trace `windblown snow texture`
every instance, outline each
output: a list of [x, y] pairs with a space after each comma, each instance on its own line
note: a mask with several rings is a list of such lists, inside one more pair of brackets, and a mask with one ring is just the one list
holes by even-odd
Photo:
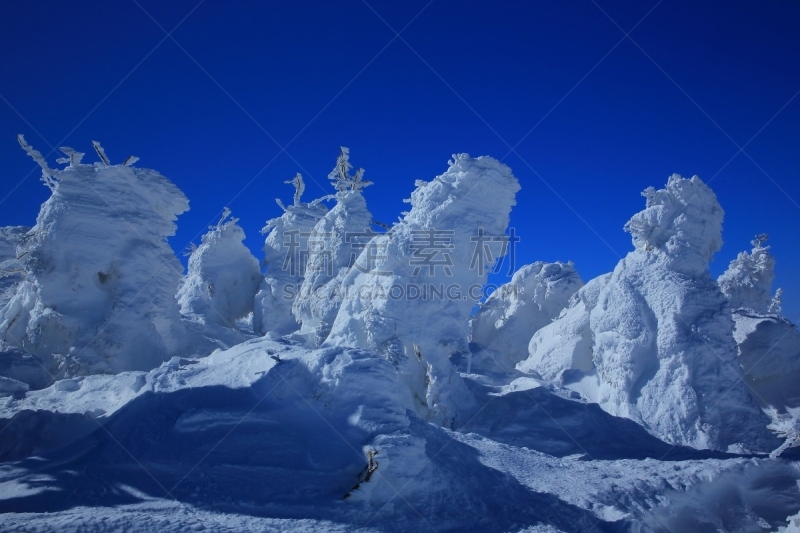
[[263, 249], [266, 266], [265, 275], [255, 299], [253, 324], [255, 332], [262, 335], [271, 332], [282, 335], [296, 331], [300, 326], [292, 312], [292, 305], [302, 284], [308, 257], [308, 238], [317, 223], [329, 210], [321, 203], [321, 199], [308, 203], [300, 202], [302, 178], [296, 178], [296, 191], [293, 204], [288, 206], [277, 200], [284, 212], [281, 216], [268, 221], [262, 232], [267, 234]]
[[717, 279], [722, 291], [728, 299], [733, 309], [746, 308], [759, 313], [767, 313], [771, 302], [771, 289], [774, 278], [774, 271], [775, 259], [769, 251], [769, 246], [764, 247], [762, 239], [758, 238], [752, 242], [753, 248], [751, 252], [742, 252], [730, 264], [728, 269]]
[[243, 243], [245, 235], [236, 218], [230, 218], [230, 211], [226, 209], [220, 221], [203, 236], [201, 245], [193, 251], [189, 259], [188, 272], [182, 281], [177, 295], [182, 314], [205, 324], [213, 324], [235, 329], [237, 320], [253, 312], [254, 299], [261, 282], [261, 276], [258, 261]]
[[470, 158], [466, 153], [454, 156], [447, 171], [429, 182], [419, 181], [410, 199], [411, 209], [388, 233], [374, 238], [357, 259], [361, 269], [354, 268], [345, 281], [349, 297], [342, 303], [327, 344], [359, 347], [387, 354], [397, 362], [424, 417], [447, 424], [454, 423], [457, 407], [472, 402], [469, 393], [448, 358], [451, 354], [468, 350], [468, 320], [489, 272], [481, 272], [472, 261], [477, 245], [479, 254], [484, 252], [481, 246], [489, 247], [494, 258], [500, 257], [503, 247], [500, 241], [476, 242], [478, 235], [497, 237], [504, 236], [519, 185], [508, 167], [489, 157]]
[[335, 319], [344, 296], [343, 281], [352, 268], [359, 253], [371, 236], [372, 230], [372, 215], [368, 210], [363, 196], [359, 190], [342, 190], [336, 196], [336, 204], [314, 227], [308, 239], [309, 254], [304, 279], [293, 305], [292, 313], [298, 321], [302, 323], [302, 329], [313, 335], [313, 345], [320, 346], [327, 337]]
[[[101, 146], [93, 143], [102, 163], [82, 166], [80, 153], [64, 147], [66, 170], [55, 170], [21, 138], [22, 147], [43, 167], [43, 180], [53, 191], [34, 227], [0, 230], [0, 326], [0, 461], [0, 530], [173, 531], [217, 530], [566, 532], [795, 531], [800, 523], [800, 471], [794, 446], [800, 443], [800, 408], [795, 407], [800, 338], [793, 323], [762, 307], [770, 288], [755, 252], [737, 264], [736, 286], [764, 288], [733, 312], [728, 299], [748, 291], [723, 291], [708, 275], [707, 263], [720, 244], [721, 210], [712, 192], [697, 178], [672, 177], [663, 191], [647, 190], [647, 207], [627, 224], [637, 246], [611, 273], [582, 284], [570, 263], [536, 263], [525, 267], [473, 317], [470, 343], [470, 318], [493, 262], [504, 252], [504, 234], [519, 185], [508, 167], [489, 157], [455, 156], [447, 172], [427, 183], [418, 181], [409, 212], [384, 235], [360, 235], [353, 263], [347, 234], [371, 222], [361, 194], [363, 171], [349, 175], [348, 151], [343, 148], [333, 176], [337, 205], [328, 213], [321, 200], [302, 204], [303, 181], [296, 175], [294, 203], [267, 224], [266, 278], [256, 296], [259, 268], [242, 244], [241, 228], [226, 216], [205, 236], [178, 291], [180, 266], [164, 240], [187, 205], [184, 196], [159, 173], [110, 164]], [[302, 283], [341, 290], [341, 301], [294, 302]], [[253, 306], [259, 339], [228, 327]], [[783, 444], [766, 436], [767, 419], [749, 396], [742, 380], [751, 384]], [[518, 360], [527, 343], [529, 354], [512, 372], [481, 363]], [[477, 371], [460, 375], [452, 363], [475, 354]], [[759, 457], [731, 454], [747, 448], [772, 452]]]
[[[592, 308], [586, 308], [592, 343], [592, 369], [587, 368], [585, 318], [578, 317], [582, 300], [561, 317], [569, 322], [541, 332], [539, 341], [531, 344], [531, 359], [519, 367], [550, 376], [565, 363], [570, 359], [578, 364], [568, 369], [571, 386], [612, 414], [634, 419], [654, 435], [668, 442], [700, 448], [724, 449], [741, 446], [764, 451], [774, 444], [764, 430], [768, 420], [749, 395], [738, 360], [727, 300], [708, 272], [708, 262], [720, 246], [723, 212], [710, 188], [697, 177], [686, 179], [673, 174], [663, 190], [646, 189], [647, 209], [633, 216], [624, 228], [631, 233], [635, 249], [620, 261]], [[541, 338], [551, 332], [574, 332], [573, 340], [564, 343], [567, 348], [581, 345], [582, 354], [567, 355], [561, 350], [555, 349], [557, 364], [543, 358], [539, 347], [549, 348]]]
[[481, 351], [484, 361], [474, 360], [473, 365], [494, 368], [507, 372], [514, 368], [516, 364], [528, 357], [528, 345], [534, 333], [552, 322], [568, 304], [573, 294], [584, 285], [571, 263], [552, 263], [536, 262], [525, 266], [515, 272], [510, 282], [501, 286], [487, 298], [471, 321], [472, 342], [490, 351]]
[[50, 198], [43, 204], [35, 225], [17, 251], [26, 276], [0, 311], [0, 339], [43, 359], [53, 375], [68, 375], [153, 368], [179, 349], [183, 339], [178, 304], [174, 298], [183, 268], [165, 239], [174, 234], [176, 217], [188, 209], [188, 200], [167, 178], [152, 170], [99, 163], [93, 165], [79, 164], [82, 154], [66, 148], [71, 163], [63, 170], [43, 169], [44, 180], [52, 190]]

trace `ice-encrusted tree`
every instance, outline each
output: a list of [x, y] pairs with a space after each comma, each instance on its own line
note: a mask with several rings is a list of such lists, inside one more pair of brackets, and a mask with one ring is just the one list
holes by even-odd
[[337, 189], [335, 206], [316, 223], [308, 239], [308, 258], [303, 282], [292, 309], [295, 318], [302, 323], [302, 331], [312, 337], [312, 343], [318, 346], [327, 338], [343, 298], [342, 282], [351, 268], [358, 268], [355, 259], [372, 235], [372, 215], [368, 210], [361, 189], [372, 183], [363, 181], [363, 169], [357, 169], [355, 176], [350, 176], [349, 149], [341, 146], [341, 153], [337, 160], [336, 166], [329, 176]]
[[568, 304], [573, 294], [582, 287], [583, 283], [572, 263], [548, 263], [539, 261], [522, 267], [514, 273], [510, 282], [501, 286], [487, 298], [471, 321], [471, 340], [484, 349], [474, 362], [480, 367], [487, 366], [497, 370], [507, 372], [514, 369], [516, 364], [527, 358], [529, 341], [535, 332], [553, 321]]
[[[488, 272], [471, 267], [477, 235], [500, 237], [505, 234], [519, 184], [508, 167], [489, 157], [470, 158], [466, 153], [454, 156], [447, 171], [429, 182], [419, 180], [410, 200], [411, 210], [386, 234], [374, 237], [362, 251], [357, 261], [361, 269], [351, 269], [343, 284], [346, 295], [325, 345], [355, 346], [375, 351], [394, 361], [421, 416], [446, 425], [458, 424], [458, 410], [469, 406], [474, 400], [449, 359], [451, 354], [468, 351], [469, 328], [468, 321], [472, 308], [481, 297]], [[501, 257], [504, 246], [499, 240], [481, 243], [489, 249], [493, 258]]]
[[301, 175], [297, 174], [294, 179], [286, 182], [295, 186], [294, 200], [292, 205], [287, 206], [279, 199], [275, 199], [283, 211], [281, 216], [267, 221], [266, 225], [261, 231], [267, 235], [263, 249], [266, 269], [260, 288], [255, 298], [253, 323], [255, 332], [261, 335], [271, 332], [281, 335], [292, 333], [300, 327], [292, 312], [292, 306], [302, 284], [308, 257], [308, 239], [315, 225], [329, 211], [322, 202], [329, 198], [325, 197], [307, 203], [301, 202], [301, 196], [305, 186]]
[[192, 252], [188, 264], [188, 272], [182, 281], [177, 296], [183, 315], [203, 323], [235, 328], [237, 320], [246, 316], [253, 311], [254, 300], [261, 282], [261, 275], [258, 261], [243, 243], [245, 235], [236, 218], [231, 217], [231, 211], [226, 207], [220, 221], [203, 236], [201, 245]]
[[66, 169], [54, 170], [20, 135], [20, 145], [42, 166], [43, 180], [53, 193], [42, 206], [35, 225], [18, 254], [26, 276], [0, 311], [0, 339], [42, 358], [55, 375], [151, 369], [181, 349], [184, 336], [175, 294], [181, 277], [182, 266], [165, 239], [175, 233], [177, 216], [188, 209], [188, 200], [175, 185], [156, 171], [121, 165], [109, 165], [107, 160], [93, 165], [80, 163], [83, 153], [64, 147]]
[[772, 301], [771, 294], [771, 288], [775, 277], [774, 273], [775, 259], [769, 251], [770, 247], [764, 245], [767, 239], [766, 234], [760, 234], [750, 243], [754, 246], [750, 252], [741, 252], [730, 264], [728, 268], [717, 280], [722, 291], [728, 299], [733, 309], [746, 308], [762, 313], [768, 312]]
[[[749, 394], [740, 369], [727, 300], [709, 274], [707, 265], [720, 246], [723, 212], [712, 190], [696, 176], [688, 180], [676, 174], [670, 177], [664, 190], [646, 189], [646, 208], [632, 217], [624, 228], [631, 234], [635, 249], [619, 262], [612, 275], [598, 284], [589, 282], [573, 306], [554, 323], [538, 332], [531, 341], [529, 359], [519, 365], [520, 369], [550, 377], [557, 373], [567, 384], [610, 413], [635, 420], [653, 434], [667, 442], [701, 448], [725, 449], [739, 444], [746, 449], [767, 450], [775, 442], [764, 430], [768, 421]], [[549, 333], [567, 337], [556, 344], [545, 342]], [[600, 289], [596, 297], [586, 298], [590, 284]], [[585, 358], [591, 352], [591, 366]]]

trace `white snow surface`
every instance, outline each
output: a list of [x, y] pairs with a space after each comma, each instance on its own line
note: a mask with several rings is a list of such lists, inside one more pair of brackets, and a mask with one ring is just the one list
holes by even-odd
[[732, 309], [746, 308], [759, 313], [767, 313], [771, 302], [771, 288], [775, 277], [774, 273], [775, 259], [769, 251], [769, 246], [764, 247], [761, 240], [757, 239], [752, 242], [753, 248], [751, 252], [742, 252], [730, 263], [729, 267], [717, 280], [723, 293], [729, 299]]
[[471, 340], [484, 349], [472, 361], [473, 367], [485, 367], [507, 372], [528, 357], [528, 345], [534, 333], [552, 322], [567, 306], [571, 298], [584, 284], [572, 263], [554, 263], [536, 262], [522, 267], [514, 273], [510, 282], [501, 286], [487, 298], [471, 321]]
[[[688, 180], [673, 174], [664, 189], [643, 191], [647, 201], [645, 210], [633, 216], [624, 228], [631, 233], [635, 249], [620, 261], [590, 309], [581, 300], [531, 343], [531, 358], [517, 368], [552, 378], [568, 370], [569, 386], [610, 413], [635, 420], [654, 435], [669, 443], [724, 450], [730, 447], [767, 451], [775, 442], [765, 430], [768, 419], [751, 398], [739, 366], [728, 302], [708, 272], [708, 263], [720, 246], [723, 212], [712, 190], [696, 176]], [[562, 348], [553, 346], [557, 342], [545, 336], [552, 333], [566, 337]], [[591, 338], [591, 369], [587, 359], [586, 338]], [[586, 330], [587, 311], [589, 335]]]
[[63, 170], [48, 169], [46, 182], [52, 187], [52, 195], [42, 206], [35, 225], [16, 248], [25, 276], [0, 311], [0, 339], [42, 359], [51, 374], [58, 376], [152, 368], [181, 348], [184, 337], [175, 295], [183, 268], [165, 239], [175, 233], [177, 216], [188, 209], [188, 200], [169, 180], [153, 170], [99, 164], [71, 164]]
[[[311, 350], [283, 341], [255, 339], [205, 358], [168, 364], [151, 371], [79, 377], [73, 387], [52, 387], [0, 401], [6, 436], [0, 448], [0, 507], [3, 529], [41, 531], [57, 528], [187, 531], [207, 529], [270, 530], [415, 531], [428, 528], [443, 531], [751, 531], [757, 524], [779, 527], [800, 510], [798, 462], [728, 456], [675, 448], [655, 440], [631, 421], [614, 418], [584, 402], [564, 398], [548, 386], [491, 387], [469, 380], [481, 404], [466, 427], [453, 431], [419, 420], [392, 363], [374, 352], [336, 347]], [[370, 453], [375, 467], [367, 477]]]
[[313, 335], [313, 345], [318, 346], [324, 342], [330, 331], [344, 297], [343, 283], [368, 239], [365, 235], [372, 233], [372, 215], [368, 210], [362, 193], [358, 190], [344, 190], [336, 194], [336, 205], [317, 222], [308, 238], [309, 253], [303, 281], [292, 308], [292, 313], [302, 325], [302, 331]]
[[[258, 293], [255, 298], [253, 324], [256, 333], [263, 335], [269, 332], [288, 334], [297, 330], [300, 326], [292, 312], [293, 302], [303, 281], [308, 254], [308, 239], [317, 222], [328, 212], [327, 207], [321, 203], [321, 199], [308, 203], [300, 202], [300, 194], [295, 193], [295, 203], [286, 207], [278, 200], [279, 205], [284, 209], [284, 213], [279, 217], [268, 221], [262, 232], [267, 234], [263, 249], [266, 272]], [[296, 186], [296, 191], [302, 192], [302, 187]]]
[[[489, 157], [470, 158], [467, 154], [454, 155], [447, 171], [429, 182], [419, 181], [410, 199], [411, 209], [387, 234], [375, 237], [358, 257], [359, 264], [372, 270], [366, 273], [354, 267], [344, 281], [348, 296], [342, 304], [327, 341], [328, 345], [355, 346], [386, 354], [402, 368], [415, 402], [425, 417], [449, 425], [454, 423], [458, 406], [471, 402], [470, 395], [448, 358], [454, 353], [468, 351], [469, 317], [472, 308], [481, 296], [480, 291], [486, 281], [488, 271], [480, 272], [472, 261], [480, 229], [487, 236], [503, 236], [508, 225], [509, 215], [519, 184], [508, 167]], [[493, 259], [499, 257], [503, 248], [500, 241], [483, 244], [491, 250]]]
[[182, 280], [177, 295], [182, 314], [204, 324], [221, 326], [236, 329], [236, 321], [252, 313], [256, 293], [258, 292], [262, 277], [260, 271], [258, 261], [243, 243], [245, 235], [236, 218], [230, 218], [230, 211], [226, 209], [217, 225], [210, 227], [208, 232], [203, 236], [201, 245], [192, 252], [188, 264], [188, 271]]
[[[721, 244], [722, 211], [711, 191], [697, 178], [671, 177], [665, 190], [646, 190], [647, 207], [627, 224], [636, 248], [610, 273], [583, 284], [570, 263], [527, 265], [469, 321], [493, 263], [505, 251], [502, 243], [519, 185], [508, 167], [489, 157], [454, 156], [447, 171], [430, 182], [417, 182], [409, 211], [388, 232], [360, 245], [355, 263], [346, 236], [372, 222], [361, 195], [363, 171], [349, 175], [348, 149], [343, 148], [334, 174], [337, 204], [329, 213], [320, 200], [302, 203], [303, 179], [296, 175], [294, 203], [267, 224], [264, 282], [255, 259], [242, 244], [243, 232], [227, 212], [194, 252], [182, 283], [179, 263], [165, 241], [187, 200], [167, 179], [153, 171], [111, 164], [96, 142], [101, 164], [81, 165], [82, 154], [65, 146], [64, 170], [52, 170], [41, 154], [20, 139], [23, 148], [42, 166], [44, 183], [53, 191], [33, 228], [0, 229], [0, 420], [0, 531], [262, 531], [699, 532], [797, 531], [800, 518], [800, 416], [797, 393], [800, 335], [790, 321], [749, 301], [733, 311], [727, 294], [708, 274], [708, 261]], [[748, 288], [764, 281], [754, 249], [728, 278]], [[304, 283], [337, 290], [339, 299], [299, 302], [293, 293]], [[241, 330], [251, 311], [258, 339]], [[485, 270], [476, 267], [476, 249], [489, 256]]]

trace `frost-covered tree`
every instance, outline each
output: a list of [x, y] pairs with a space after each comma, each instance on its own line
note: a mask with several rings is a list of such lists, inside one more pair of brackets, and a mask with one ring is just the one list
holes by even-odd
[[557, 321], [538, 332], [530, 342], [530, 357], [517, 368], [551, 378], [559, 376], [563, 382], [610, 413], [635, 420], [653, 434], [670, 443], [725, 450], [730, 446], [766, 450], [775, 442], [764, 430], [768, 420], [750, 396], [738, 361], [732, 321], [726, 299], [708, 271], [709, 260], [720, 247], [723, 212], [712, 190], [696, 176], [688, 180], [674, 174], [662, 190], [646, 189], [646, 208], [632, 217], [624, 228], [631, 234], [635, 249], [619, 262], [611, 277], [589, 283]]
[[305, 186], [301, 175], [297, 174], [294, 179], [286, 182], [295, 186], [294, 203], [286, 207], [280, 199], [275, 200], [284, 212], [281, 216], [268, 221], [261, 232], [267, 234], [263, 248], [266, 271], [259, 290], [255, 298], [253, 324], [256, 333], [262, 335], [271, 332], [283, 335], [296, 331], [300, 326], [292, 313], [292, 306], [302, 284], [308, 257], [308, 239], [315, 225], [329, 211], [323, 203], [327, 196], [308, 203], [301, 202], [301, 196]]
[[335, 197], [336, 205], [316, 223], [308, 239], [308, 259], [303, 282], [293, 306], [293, 313], [296, 319], [302, 323], [302, 331], [312, 336], [314, 345], [319, 345], [327, 338], [343, 298], [342, 282], [352, 268], [360, 268], [355, 263], [355, 259], [372, 235], [372, 214], [368, 211], [361, 189], [372, 183], [361, 180], [364, 170], [359, 168], [354, 177], [350, 175], [349, 150], [343, 146], [336, 165], [330, 176], [337, 190]]
[[729, 267], [717, 280], [722, 291], [728, 299], [733, 309], [746, 308], [763, 313], [768, 312], [772, 301], [771, 294], [771, 288], [775, 277], [774, 273], [775, 259], [769, 251], [770, 246], [763, 246], [767, 239], [766, 234], [760, 234], [750, 243], [754, 246], [751, 252], [742, 252], [730, 263]]
[[188, 201], [181, 191], [165, 177], [152, 170], [108, 164], [107, 160], [93, 165], [81, 163], [82, 153], [63, 147], [68, 166], [62, 170], [52, 170], [43, 157], [20, 137], [20, 144], [42, 166], [42, 179], [52, 192], [50, 198], [43, 204], [35, 226], [17, 251], [26, 276], [0, 311], [0, 339], [42, 358], [55, 374], [94, 373], [153, 368], [180, 350], [184, 336], [175, 295], [183, 268], [165, 239], [175, 233], [177, 216], [188, 209]]
[[221, 220], [202, 237], [202, 244], [193, 251], [189, 259], [187, 275], [183, 278], [177, 296], [183, 315], [203, 323], [235, 328], [237, 319], [243, 318], [253, 311], [254, 300], [261, 282], [261, 275], [258, 261], [243, 243], [245, 235], [236, 218], [232, 218], [230, 209], [225, 208]]
[[[519, 184], [508, 167], [489, 157], [470, 158], [467, 154], [455, 155], [446, 172], [429, 182], [419, 181], [410, 199], [411, 209], [387, 234], [376, 236], [367, 245], [357, 259], [360, 269], [353, 268], [342, 284], [347, 295], [339, 310], [326, 345], [356, 346], [380, 353], [394, 361], [407, 385], [421, 416], [446, 425], [457, 423], [458, 409], [468, 407], [474, 400], [449, 359], [450, 354], [468, 351], [469, 328], [468, 321], [472, 308], [480, 298], [488, 272], [470, 266], [476, 245], [474, 238], [481, 234], [498, 237], [505, 234]], [[500, 241], [484, 242], [494, 258], [501, 256], [504, 247]]]
[[527, 358], [529, 341], [535, 332], [553, 321], [568, 304], [573, 294], [584, 285], [572, 263], [554, 263], [536, 262], [525, 266], [515, 272], [510, 282], [501, 286], [487, 298], [471, 321], [471, 340], [483, 349], [473, 364], [507, 372], [513, 369], [517, 363]]

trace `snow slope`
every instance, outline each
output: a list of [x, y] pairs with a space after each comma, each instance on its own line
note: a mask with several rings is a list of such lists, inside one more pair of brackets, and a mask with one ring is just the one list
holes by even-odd
[[[729, 447], [766, 451], [777, 442], [764, 430], [769, 421], [750, 396], [739, 365], [728, 301], [708, 272], [708, 263], [720, 246], [723, 212], [713, 192], [697, 177], [686, 179], [673, 174], [663, 190], [646, 189], [646, 209], [634, 215], [624, 228], [631, 233], [635, 248], [618, 265], [598, 295], [596, 305], [589, 308], [581, 301], [561, 317], [566, 323], [553, 327], [531, 343], [531, 358], [518, 368], [548, 376], [569, 370], [570, 386], [613, 415], [634, 419], [654, 435], [670, 443], [723, 450]], [[551, 347], [544, 335], [555, 332], [572, 336], [563, 349]], [[586, 311], [591, 340], [591, 366], [586, 358]], [[555, 362], [550, 359], [541, 349], [554, 355]], [[574, 365], [564, 369], [566, 361]]]
[[[482, 407], [468, 424], [454, 432], [423, 421], [416, 414], [392, 363], [372, 352], [335, 347], [312, 350], [284, 341], [257, 339], [201, 359], [175, 362], [147, 372], [86, 376], [71, 388], [51, 387], [6, 401], [0, 408], [0, 418], [13, 437], [14, 449], [2, 448], [4, 462], [0, 466], [0, 508], [4, 530], [23, 526], [34, 532], [69, 526], [89, 531], [116, 528], [143, 531], [153, 527], [169, 531], [229, 528], [290, 530], [445, 531], [716, 531], [710, 525], [727, 520], [724, 531], [747, 531], [764, 522], [775, 527], [800, 510], [799, 470], [793, 461], [745, 458], [672, 447], [650, 436], [633, 422], [612, 417], [598, 408], [539, 383], [525, 381], [502, 389], [468, 380]], [[740, 499], [723, 498], [722, 487], [734, 487]]]

